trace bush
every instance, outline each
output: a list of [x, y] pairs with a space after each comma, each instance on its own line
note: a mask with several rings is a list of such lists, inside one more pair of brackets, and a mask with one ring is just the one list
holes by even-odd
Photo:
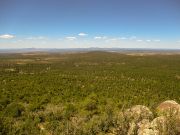
[[0, 118], [0, 135], [7, 135], [8, 133], [9, 127], [9, 123], [6, 123], [3, 118]]
[[77, 111], [77, 110], [73, 104], [68, 104], [66, 109], [65, 112], [64, 116], [66, 117], [64, 118], [69, 120], [71, 116], [72, 117]]
[[85, 110], [92, 111], [97, 109], [98, 102], [97, 95], [93, 93], [92, 94], [88, 96], [84, 102], [85, 106]]
[[21, 105], [17, 103], [12, 103], [8, 105], [5, 110], [5, 116], [14, 117], [20, 117], [23, 111], [24, 111], [24, 107]]
[[0, 111], [4, 109], [9, 103], [9, 100], [8, 99], [3, 97], [3, 98], [0, 99]]
[[43, 110], [44, 108], [42, 104], [40, 103], [34, 103], [30, 105], [29, 110], [34, 112], [35, 111], [39, 110]]

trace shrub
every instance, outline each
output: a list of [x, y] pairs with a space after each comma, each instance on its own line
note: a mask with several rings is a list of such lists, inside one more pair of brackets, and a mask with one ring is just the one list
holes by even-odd
[[0, 118], [0, 135], [7, 135], [8, 133], [9, 127], [9, 123], [6, 123], [3, 118]]
[[0, 111], [4, 109], [9, 103], [9, 100], [8, 99], [3, 97], [3, 98], [0, 99]]
[[43, 105], [40, 104], [42, 103], [34, 103], [30, 105], [29, 110], [32, 111], [43, 110], [44, 109]]
[[93, 93], [87, 97], [84, 102], [85, 106], [85, 110], [92, 111], [97, 109], [98, 102], [97, 95]]
[[21, 105], [17, 103], [13, 103], [9, 104], [6, 108], [5, 113], [6, 116], [13, 117], [20, 117], [23, 111], [24, 111], [24, 107]]
[[69, 120], [71, 116], [72, 117], [77, 111], [77, 110], [73, 104], [68, 104], [66, 108], [64, 116], [66, 117], [64, 118]]

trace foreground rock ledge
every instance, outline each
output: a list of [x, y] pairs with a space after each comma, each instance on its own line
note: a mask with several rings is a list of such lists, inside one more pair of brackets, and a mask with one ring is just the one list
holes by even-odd
[[156, 111], [159, 117], [153, 118], [153, 114], [148, 107], [140, 105], [138, 105], [134, 106], [129, 109], [125, 110], [124, 115], [128, 120], [129, 118], [129, 129], [127, 134], [130, 135], [138, 134], [139, 135], [166, 135], [164, 134], [171, 135], [180, 135], [180, 103], [179, 105], [176, 101], [170, 100], [166, 100], [168, 101], [163, 102], [157, 106]]

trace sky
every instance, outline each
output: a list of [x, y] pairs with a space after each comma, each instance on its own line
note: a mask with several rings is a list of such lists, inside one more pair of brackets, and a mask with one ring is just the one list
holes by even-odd
[[116, 47], [119, 48], [165, 48], [180, 49], [180, 0], [0, 0], [0, 49], [9, 48], [87, 48], [91, 47], [108, 48]]

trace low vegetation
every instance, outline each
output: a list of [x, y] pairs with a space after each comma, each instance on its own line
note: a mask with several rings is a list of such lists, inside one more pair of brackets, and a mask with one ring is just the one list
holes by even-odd
[[[44, 54], [38, 53], [28, 55], [22, 54], [0, 54], [0, 134], [5, 135], [33, 135], [37, 134], [44, 135], [101, 135], [109, 134], [126, 135], [145, 135], [139, 131], [138, 123], [155, 123], [162, 122], [161, 118], [166, 120], [165, 129], [157, 135], [178, 135], [178, 120], [175, 114], [169, 115], [159, 115], [156, 108], [161, 103], [167, 100], [173, 100], [180, 104], [180, 55], [142, 55], [129, 55], [117, 53], [99, 52], [91, 52], [87, 53], [74, 53], [68, 54], [50, 53]], [[128, 112], [133, 107], [138, 107], [135, 105], [141, 105], [141, 108], [147, 107], [152, 114], [147, 112], [138, 119]], [[177, 122], [171, 122], [177, 120]]]

